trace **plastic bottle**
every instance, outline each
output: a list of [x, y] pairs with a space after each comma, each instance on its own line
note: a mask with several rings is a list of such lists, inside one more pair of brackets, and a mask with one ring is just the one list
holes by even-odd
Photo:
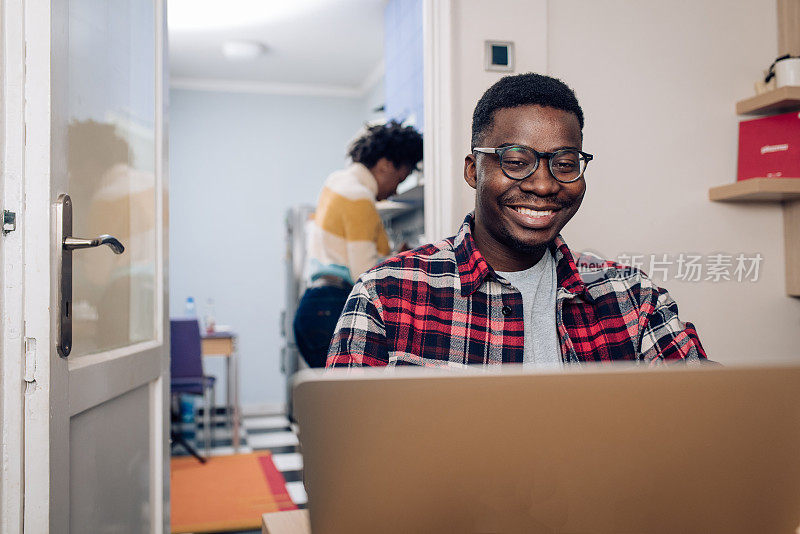
[[211, 334], [215, 332], [215, 309], [214, 300], [209, 298], [207, 301], [206, 310], [206, 314], [204, 320], [205, 328], [207, 334]]
[[197, 313], [194, 298], [190, 296], [186, 298], [185, 309], [185, 316], [188, 318], [193, 318], [197, 317]]

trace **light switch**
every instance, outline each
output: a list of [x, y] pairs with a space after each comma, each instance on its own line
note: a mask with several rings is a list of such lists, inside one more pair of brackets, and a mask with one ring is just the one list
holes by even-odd
[[485, 69], [489, 71], [514, 72], [514, 43], [507, 41], [485, 41]]

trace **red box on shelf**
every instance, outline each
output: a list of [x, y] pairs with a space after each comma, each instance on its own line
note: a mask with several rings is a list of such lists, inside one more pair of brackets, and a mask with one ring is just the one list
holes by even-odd
[[752, 178], [800, 178], [800, 113], [796, 111], [788, 113], [739, 122], [739, 147], [737, 180], [744, 180]]

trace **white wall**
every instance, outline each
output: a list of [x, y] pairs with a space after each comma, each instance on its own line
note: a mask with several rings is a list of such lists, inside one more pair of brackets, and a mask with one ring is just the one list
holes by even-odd
[[[721, 204], [708, 202], [708, 187], [734, 182], [736, 171], [737, 125], [734, 103], [753, 94], [752, 85], [777, 54], [775, 0], [702, 0], [693, 1], [567, 0], [548, 1], [545, 10], [537, 3], [500, 0], [489, 11], [479, 0], [456, 0], [453, 11], [455, 140], [464, 140], [453, 156], [459, 163], [468, 149], [470, 115], [478, 97], [498, 76], [483, 72], [481, 56], [475, 54], [485, 38], [516, 40], [518, 72], [538, 70], [560, 77], [575, 89], [586, 116], [584, 149], [596, 156], [587, 173], [587, 193], [580, 211], [563, 233], [574, 250], [590, 249], [613, 259], [621, 253], [662, 254], [761, 253], [764, 258], [758, 283], [668, 281], [664, 283], [679, 303], [682, 317], [695, 323], [710, 358], [726, 363], [769, 357], [800, 359], [800, 300], [785, 296], [781, 208], [774, 204]], [[455, 175], [457, 214], [472, 210], [475, 195]], [[529, 41], [538, 31], [546, 34], [546, 61], [541, 61], [541, 44]], [[504, 6], [517, 14], [500, 20], [492, 13]]]
[[[232, 325], [238, 334], [241, 359], [241, 400], [244, 405], [282, 403], [284, 398], [284, 378], [279, 369], [280, 313], [284, 300], [284, 215], [288, 207], [298, 203], [315, 203], [325, 176], [345, 164], [345, 148], [364, 122], [364, 101], [352, 98], [263, 95], [174, 90], [170, 94], [170, 315], [182, 315], [186, 296], [194, 296], [202, 314], [207, 297], [215, 300], [217, 322]], [[221, 361], [206, 368], [224, 382]]]
[[382, 120], [385, 116], [384, 111], [374, 111], [385, 105], [385, 81], [382, 75], [375, 84], [367, 92], [362, 99], [362, 114], [364, 122], [369, 122]]
[[464, 208], [453, 210], [450, 235], [460, 227], [466, 213], [474, 209], [474, 192], [463, 179], [464, 156], [469, 153], [472, 112], [479, 98], [487, 88], [504, 76], [511, 73], [484, 71], [484, 41], [489, 40], [514, 41], [516, 53], [516, 72], [544, 72], [547, 68], [547, 38], [548, 28], [546, 22], [547, 0], [498, 0], [491, 3], [491, 9], [487, 8], [487, 3], [479, 0], [453, 0], [453, 85], [453, 122], [454, 170], [456, 185], [454, 189], [455, 204]]

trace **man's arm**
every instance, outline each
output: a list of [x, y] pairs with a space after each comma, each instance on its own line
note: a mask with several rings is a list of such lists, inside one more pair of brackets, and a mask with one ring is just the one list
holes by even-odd
[[640, 351], [643, 361], [650, 363], [657, 363], [661, 361], [669, 361], [682, 360], [688, 362], [708, 362], [706, 354], [700, 342], [696, 329], [692, 323], [681, 321], [678, 315], [678, 306], [666, 290], [657, 286], [647, 278], [642, 277], [648, 282], [652, 289], [645, 305], [645, 310], [650, 312], [643, 314], [642, 321], [644, 322], [640, 343]]
[[[337, 324], [329, 350], [326, 368], [341, 367], [384, 366], [388, 364], [388, 356], [385, 326], [382, 316], [381, 304], [376, 295], [371, 295], [363, 281], [359, 281], [352, 290]], [[369, 280], [367, 284], [373, 284]]]
[[357, 280], [362, 273], [373, 267], [390, 253], [387, 237], [375, 205], [371, 201], [362, 200], [352, 204], [351, 208], [342, 214], [347, 250], [347, 266], [350, 271], [352, 280]]

